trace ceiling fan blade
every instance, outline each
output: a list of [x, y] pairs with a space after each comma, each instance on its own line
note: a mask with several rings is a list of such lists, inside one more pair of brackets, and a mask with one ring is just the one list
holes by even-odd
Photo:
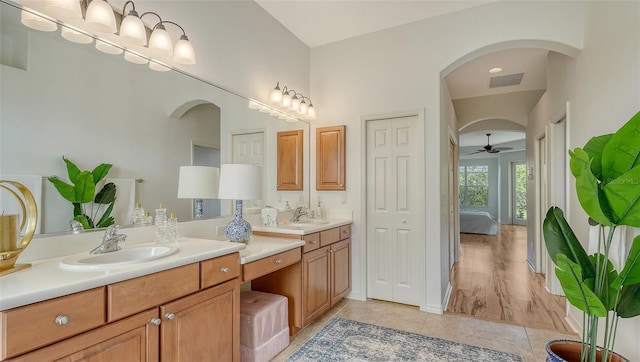
[[490, 150], [486, 151], [489, 153], [499, 153], [500, 151], [499, 149], [495, 148]]
[[492, 149], [497, 150], [501, 151], [504, 150], [510, 150], [514, 148], [511, 147], [496, 147]]
[[466, 155], [471, 155], [483, 152], [486, 152], [486, 150], [482, 149], [475, 152], [473, 152], [469, 154]]

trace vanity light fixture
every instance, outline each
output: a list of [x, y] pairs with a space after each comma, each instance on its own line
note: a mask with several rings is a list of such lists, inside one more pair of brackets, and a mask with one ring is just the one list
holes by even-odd
[[78, 0], [45, 0], [45, 7], [48, 13], [55, 17], [63, 20], [78, 19], [82, 19], [82, 13], [80, 3]]
[[161, 62], [154, 60], [150, 60], [149, 63], [149, 68], [155, 71], [163, 72], [167, 72], [171, 70], [171, 68], [167, 65]]
[[117, 32], [116, 18], [112, 8], [105, 0], [92, 0], [87, 7], [85, 18], [85, 25], [91, 30], [95, 32], [113, 34]]
[[137, 64], [145, 64], [149, 63], [149, 58], [148, 58], [137, 52], [127, 49], [124, 53], [124, 59], [132, 63]]
[[41, 31], [50, 32], [57, 30], [57, 23], [52, 20], [43, 14], [37, 12], [32, 10], [27, 10], [23, 9], [21, 12], [21, 23], [26, 26], [32, 29]]
[[65, 39], [72, 42], [82, 44], [89, 44], [93, 42], [93, 37], [89, 36], [78, 30], [78, 29], [68, 25], [63, 25], [61, 28], [61, 36]]
[[107, 54], [114, 55], [122, 54], [124, 50], [123, 49], [108, 41], [99, 39], [96, 39], [96, 42], [95, 47], [100, 51]]
[[129, 0], [123, 5], [122, 13], [124, 16], [127, 5], [131, 4], [132, 8], [129, 12], [123, 19], [120, 26], [119, 38], [125, 43], [140, 46], [144, 46], [147, 44], [146, 29], [135, 9], [135, 4]]
[[294, 111], [304, 117], [305, 119], [312, 120], [316, 119], [316, 112], [311, 100], [311, 99], [291, 89], [289, 89], [285, 85], [281, 90], [278, 81], [276, 86], [271, 93], [270, 98], [271, 103], [279, 107]]

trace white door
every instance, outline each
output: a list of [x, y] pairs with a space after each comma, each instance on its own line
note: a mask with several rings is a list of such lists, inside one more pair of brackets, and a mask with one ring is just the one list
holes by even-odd
[[423, 172], [422, 129], [418, 116], [367, 121], [367, 251], [368, 297], [419, 306], [422, 300], [422, 286], [424, 279], [423, 251], [424, 246], [423, 193], [424, 183]]
[[512, 224], [519, 225], [527, 225], [526, 186], [526, 164], [523, 162], [515, 162], [511, 164], [511, 200]]
[[[263, 178], [268, 174], [264, 168], [264, 132], [253, 132], [255, 133], [237, 134], [232, 135], [232, 163], [258, 165], [263, 167]], [[243, 202], [245, 211], [249, 208], [257, 208], [261, 207], [261, 200], [247, 200]], [[263, 196], [267, 193], [263, 191]]]

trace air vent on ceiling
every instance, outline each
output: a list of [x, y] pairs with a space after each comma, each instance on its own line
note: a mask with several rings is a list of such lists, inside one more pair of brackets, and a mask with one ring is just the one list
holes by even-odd
[[509, 86], [518, 85], [521, 83], [524, 73], [517, 73], [513, 74], [491, 77], [490, 79], [489, 88], [495, 88]]

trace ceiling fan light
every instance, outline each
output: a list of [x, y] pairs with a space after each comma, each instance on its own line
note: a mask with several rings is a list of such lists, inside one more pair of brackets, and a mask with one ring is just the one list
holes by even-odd
[[125, 43], [133, 45], [145, 46], [147, 42], [146, 35], [146, 30], [144, 25], [135, 10], [131, 10], [129, 13], [122, 21], [120, 28], [119, 38]]
[[62, 20], [78, 19], [82, 19], [82, 14], [80, 4], [80, 2], [76, 0], [47, 0], [45, 3], [47, 12], [53, 16]]
[[195, 53], [192, 45], [189, 41], [186, 35], [182, 35], [178, 41], [175, 46], [173, 58], [174, 61], [180, 64], [191, 65], [195, 64]]
[[29, 10], [29, 11], [23, 9], [21, 12], [21, 23], [26, 26], [32, 29], [42, 31], [49, 32], [57, 30], [57, 23], [53, 21], [48, 18], [43, 14], [33, 11]]
[[68, 25], [63, 25], [61, 31], [61, 36], [67, 40], [75, 43], [82, 44], [90, 44], [93, 40], [93, 38], [77, 29]]
[[162, 24], [158, 24], [155, 28], [151, 34], [148, 45], [149, 51], [154, 57], [162, 58], [166, 58], [170, 59], [173, 54], [173, 45], [170, 37], [164, 26]]
[[100, 33], [116, 33], [117, 29], [115, 15], [110, 5], [105, 0], [94, 0], [90, 2], [85, 15], [85, 23], [90, 30]]

